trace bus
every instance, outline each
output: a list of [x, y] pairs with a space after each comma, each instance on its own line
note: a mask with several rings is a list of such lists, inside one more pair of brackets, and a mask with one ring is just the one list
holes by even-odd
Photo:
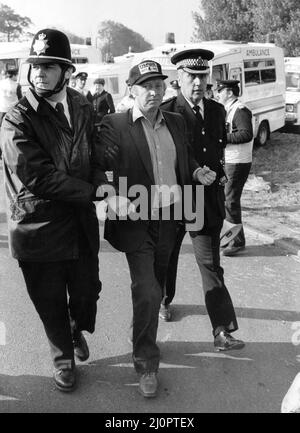
[[300, 123], [300, 57], [287, 57], [284, 59], [285, 65], [286, 87], [286, 94], [285, 125], [293, 127], [299, 127]]
[[163, 71], [168, 77], [167, 84], [177, 77], [176, 67], [172, 65], [170, 59], [174, 53], [185, 49], [200, 48], [211, 50], [216, 55], [210, 62], [210, 74], [209, 81], [213, 86], [214, 93], [219, 80], [236, 79], [240, 81], [240, 100], [251, 109], [253, 116], [253, 125], [255, 141], [258, 145], [265, 145], [269, 137], [270, 133], [283, 127], [285, 123], [285, 87], [284, 54], [281, 48], [269, 43], [244, 43], [222, 40], [204, 41], [199, 43], [181, 44], [175, 44], [169, 43], [155, 49], [136, 54], [133, 63], [137, 64], [141, 61], [146, 59], [158, 61], [162, 66]]

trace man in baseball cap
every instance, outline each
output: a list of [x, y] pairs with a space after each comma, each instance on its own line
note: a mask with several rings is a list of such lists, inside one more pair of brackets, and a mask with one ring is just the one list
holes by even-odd
[[[160, 351], [156, 342], [159, 310], [163, 295], [165, 276], [170, 254], [176, 239], [178, 223], [174, 217], [175, 209], [182, 208], [181, 193], [185, 185], [191, 184], [194, 171], [201, 173], [194, 159], [189, 157], [185, 132], [184, 118], [177, 114], [161, 112], [160, 107], [166, 88], [165, 80], [167, 76], [162, 73], [161, 64], [151, 60], [145, 60], [132, 67], [129, 73], [128, 83], [134, 96], [134, 107], [123, 113], [110, 114], [104, 117], [100, 130], [100, 138], [103, 146], [109, 146], [113, 143], [118, 145], [120, 156], [114, 167], [114, 180], [117, 192], [123, 190], [122, 204], [118, 207], [129, 213], [129, 218], [121, 221], [108, 218], [105, 223], [105, 237], [116, 249], [125, 252], [130, 271], [133, 311], [133, 327], [132, 331], [133, 359], [135, 370], [140, 375], [139, 390], [144, 397], [151, 398], [157, 395], [158, 383], [157, 376], [160, 357]], [[136, 191], [138, 185], [146, 192], [139, 203], [140, 211], [136, 214], [133, 207], [131, 191]], [[127, 188], [120, 188], [118, 175], [126, 178]], [[160, 192], [160, 186], [166, 187], [170, 194]], [[130, 219], [130, 212], [136, 216]]]

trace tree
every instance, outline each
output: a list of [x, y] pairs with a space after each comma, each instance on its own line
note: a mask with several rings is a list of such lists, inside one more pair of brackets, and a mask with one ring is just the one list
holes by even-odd
[[25, 29], [27, 29], [32, 23], [31, 19], [27, 17], [23, 17], [15, 13], [13, 9], [6, 5], [0, 3], [0, 33], [4, 34], [8, 42], [16, 39], [25, 33]]
[[152, 45], [143, 38], [143, 36], [137, 33], [122, 24], [109, 20], [100, 23], [98, 32], [98, 36], [101, 42], [100, 47], [103, 59], [112, 59], [113, 57], [122, 55], [127, 53], [130, 46], [133, 52], [142, 52], [151, 49]]
[[240, 41], [247, 41], [266, 42], [271, 34], [275, 43], [279, 46], [283, 48], [286, 56], [296, 56], [300, 54], [300, 7], [299, 0], [199, 0], [199, 7], [200, 11], [193, 13], [195, 23], [194, 36], [194, 41], [204, 40], [225, 39], [230, 39]]
[[254, 27], [254, 36], [255, 40], [265, 42], [267, 34], [272, 34], [276, 44], [284, 48], [286, 56], [292, 56], [299, 55], [300, 37], [300, 27], [299, 23], [300, 11], [300, 5], [298, 0], [255, 0], [255, 8], [253, 9]]
[[253, 41], [253, 17], [252, 8], [254, 0], [200, 0], [199, 12], [193, 12], [195, 24], [193, 39], [194, 41], [209, 40], [226, 39], [240, 41]]

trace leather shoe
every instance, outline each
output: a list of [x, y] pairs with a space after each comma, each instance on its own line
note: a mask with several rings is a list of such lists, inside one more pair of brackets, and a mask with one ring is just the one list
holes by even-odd
[[221, 331], [214, 339], [214, 345], [216, 350], [219, 351], [224, 351], [238, 349], [242, 349], [245, 345], [245, 343], [241, 340], [235, 339], [235, 338], [231, 336], [231, 334], [225, 331]]
[[139, 390], [142, 395], [146, 398], [152, 398], [156, 397], [157, 393], [158, 383], [157, 377], [157, 373], [153, 372], [148, 372], [143, 374], [142, 373], [139, 384]]
[[57, 390], [58, 389], [63, 392], [71, 392], [75, 389], [76, 383], [75, 369], [56, 369], [54, 372], [54, 379]]
[[170, 305], [167, 305], [161, 304], [159, 314], [159, 318], [166, 322], [171, 321], [172, 315], [170, 307]]
[[239, 251], [241, 251], [245, 249], [245, 245], [236, 245], [228, 243], [230, 244], [223, 249], [222, 250], [222, 254], [225, 256], [232, 256], [236, 255]]
[[89, 357], [89, 350], [88, 345], [84, 336], [82, 332], [77, 330], [73, 332], [73, 338], [74, 354], [77, 359], [82, 362], [87, 360]]

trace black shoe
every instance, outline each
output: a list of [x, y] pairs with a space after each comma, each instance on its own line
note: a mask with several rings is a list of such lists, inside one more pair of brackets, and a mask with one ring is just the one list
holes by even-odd
[[218, 351], [222, 351], [235, 350], [242, 349], [245, 345], [245, 343], [241, 340], [235, 339], [235, 338], [231, 336], [231, 334], [225, 331], [221, 331], [214, 339], [214, 343], [215, 349]]
[[167, 305], [161, 304], [159, 314], [159, 318], [166, 322], [171, 321], [172, 315], [170, 307], [170, 305]]
[[139, 392], [146, 398], [152, 398], [156, 397], [157, 393], [158, 386], [157, 373], [153, 372], [149, 372], [142, 374], [140, 379], [139, 386]]
[[82, 362], [87, 360], [89, 357], [89, 350], [88, 345], [84, 336], [82, 332], [75, 330], [73, 334], [74, 355], [78, 360]]
[[222, 248], [222, 254], [225, 256], [233, 256], [237, 254], [239, 252], [245, 249], [245, 245], [237, 245], [229, 243], [223, 250]]
[[75, 369], [56, 369], [54, 372], [54, 379], [56, 388], [63, 392], [72, 392], [75, 388], [76, 384], [76, 380]]

